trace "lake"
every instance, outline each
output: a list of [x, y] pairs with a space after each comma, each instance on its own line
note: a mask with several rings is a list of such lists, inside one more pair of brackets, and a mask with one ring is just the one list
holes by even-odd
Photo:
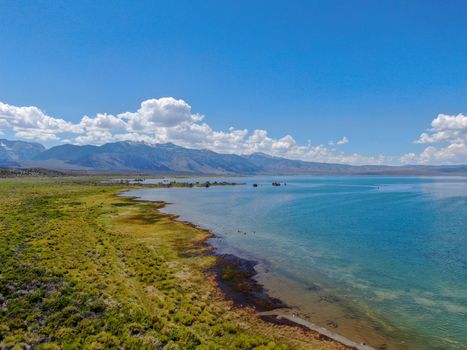
[[[213, 231], [218, 236], [210, 241], [220, 253], [230, 253], [257, 261], [257, 280], [265, 286], [270, 294], [284, 300], [300, 316], [356, 341], [369, 343], [376, 348], [399, 349], [467, 349], [467, 179], [458, 177], [363, 177], [282, 177], [216, 178], [211, 180], [241, 182], [245, 185], [195, 188], [145, 189], [130, 191], [128, 195], [171, 203], [162, 210], [167, 213], [178, 214], [182, 219]], [[279, 181], [282, 186], [271, 186], [272, 181]]]

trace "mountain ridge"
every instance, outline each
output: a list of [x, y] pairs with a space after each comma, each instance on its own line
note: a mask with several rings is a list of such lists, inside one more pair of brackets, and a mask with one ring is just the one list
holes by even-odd
[[149, 144], [140, 142], [122, 141], [104, 144], [100, 146], [63, 144], [47, 149], [38, 143], [0, 139], [0, 166], [7, 167], [41, 167], [54, 170], [66, 170], [104, 172], [162, 174], [240, 175], [460, 175], [467, 176], [467, 165], [409, 165], [399, 166], [377, 165], [354, 165], [296, 160], [268, 155], [260, 152], [246, 155], [228, 154], [217, 153], [210, 150], [185, 148], [172, 143], [156, 144]]
[[29, 142], [14, 140], [0, 139], [0, 164], [8, 164], [11, 166], [19, 165], [18, 161], [29, 160], [33, 158], [40, 153], [46, 150], [44, 146], [39, 143], [33, 142]]

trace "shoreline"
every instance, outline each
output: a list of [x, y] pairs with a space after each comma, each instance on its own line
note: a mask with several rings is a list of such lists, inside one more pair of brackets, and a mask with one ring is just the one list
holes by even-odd
[[[204, 271], [207, 275], [213, 275], [216, 286], [222, 293], [227, 301], [231, 301], [235, 307], [246, 310], [252, 310], [256, 318], [275, 325], [283, 325], [302, 330], [317, 339], [324, 342], [332, 342], [345, 349], [354, 350], [378, 350], [366, 344], [355, 342], [348, 338], [295, 315], [290, 316], [282, 310], [293, 310], [288, 305], [278, 298], [270, 296], [264, 286], [258, 282], [254, 278], [258, 273], [255, 267], [259, 262], [246, 259], [233, 254], [224, 254], [216, 252], [216, 248], [210, 243], [208, 239], [219, 237], [215, 233], [186, 220], [181, 220], [179, 215], [167, 213], [160, 210], [172, 203], [163, 201], [142, 199], [136, 196], [125, 196], [126, 190], [116, 194], [120, 197], [124, 197], [132, 201], [160, 204], [156, 211], [172, 220], [196, 229], [205, 233], [205, 237], [198, 243], [204, 246], [202, 254], [214, 256], [216, 261], [213, 267]], [[182, 250], [178, 252], [183, 255], [191, 253]]]
[[2, 300], [3, 311], [0, 315], [0, 349], [31, 348], [51, 349], [72, 348], [115, 349], [197, 349], [344, 350], [343, 346], [331, 341], [322, 341], [296, 328], [276, 325], [260, 320], [250, 308], [236, 308], [216, 286], [213, 273], [206, 273], [216, 262], [204, 240], [209, 234], [175, 220], [167, 215], [157, 211], [161, 204], [147, 201], [143, 203], [117, 196], [118, 192], [128, 190], [128, 186], [103, 186], [92, 181], [78, 183], [73, 180], [64, 182], [8, 181], [1, 183], [0, 193], [6, 200], [1, 202], [0, 239], [6, 243], [2, 258], [6, 272], [0, 280], [0, 285], [5, 293]]

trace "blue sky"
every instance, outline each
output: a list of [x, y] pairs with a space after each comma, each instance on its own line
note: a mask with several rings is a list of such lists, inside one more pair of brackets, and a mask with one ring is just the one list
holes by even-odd
[[[270, 146], [254, 146], [254, 150], [309, 160], [353, 161], [338, 155], [359, 154], [374, 157], [384, 154], [386, 163], [399, 162], [401, 156], [411, 153], [410, 162], [445, 163], [467, 163], [466, 137], [467, 89], [467, 1], [115, 1], [1, 1], [0, 6], [0, 100], [4, 105], [3, 128], [0, 120], [3, 137], [41, 140], [41, 125], [35, 133], [23, 132], [24, 126], [11, 122], [11, 118], [23, 118], [21, 107], [34, 105], [45, 115], [79, 125], [84, 115], [94, 117], [99, 113], [107, 113], [117, 117], [124, 112], [137, 112], [143, 101], [165, 97], [183, 100], [192, 107], [187, 113], [205, 115], [202, 121], [189, 121], [209, 126], [212, 131], [229, 133], [229, 126], [239, 130], [248, 129], [250, 136], [256, 129], [267, 130]], [[291, 135], [297, 147], [324, 147], [327, 153], [316, 158], [302, 149], [286, 150], [287, 145], [273, 146], [286, 135]], [[236, 145], [229, 147], [181, 140], [182, 144], [240, 153], [249, 150]], [[67, 130], [55, 138], [42, 138], [43, 144], [52, 145], [65, 141], [74, 142], [76, 135]], [[172, 131], [157, 129], [159, 140], [180, 141], [180, 131], [175, 138]], [[109, 138], [94, 135], [88, 142], [101, 143]], [[335, 146], [328, 142], [340, 140], [345, 136], [350, 142]], [[421, 155], [429, 147], [432, 154], [422, 160]], [[419, 135], [427, 133], [425, 141]]]

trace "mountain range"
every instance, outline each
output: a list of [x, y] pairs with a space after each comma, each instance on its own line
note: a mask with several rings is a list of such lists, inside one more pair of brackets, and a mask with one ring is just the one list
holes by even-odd
[[416, 165], [396, 166], [369, 165], [359, 166], [340, 164], [301, 161], [271, 156], [261, 153], [255, 153], [248, 155], [222, 154], [208, 150], [192, 149], [181, 147], [171, 143], [150, 145], [145, 143], [125, 141], [105, 144], [101, 146], [87, 145], [82, 146], [67, 144], [56, 146], [49, 149], [38, 143], [0, 139], [0, 167], [29, 167], [68, 171], [119, 173], [164, 174], [245, 175], [467, 175], [467, 165], [453, 165], [431, 166]]

